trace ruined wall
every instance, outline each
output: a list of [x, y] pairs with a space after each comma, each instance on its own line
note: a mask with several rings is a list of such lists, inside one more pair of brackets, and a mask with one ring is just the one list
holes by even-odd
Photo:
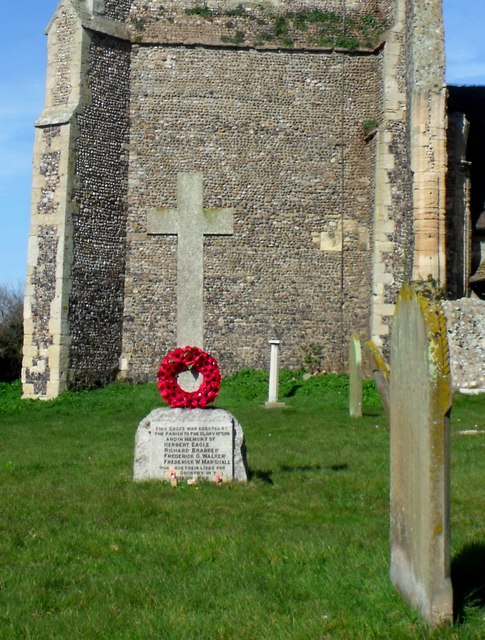
[[424, 0], [395, 0], [390, 30], [386, 33], [384, 57], [384, 72], [383, 119], [378, 136], [376, 189], [373, 306], [371, 328], [372, 337], [381, 346], [386, 347], [393, 315], [393, 307], [400, 285], [407, 279], [426, 279], [430, 274], [439, 285], [445, 282], [445, 213], [446, 134], [444, 68], [444, 49], [441, 1], [431, 2]]
[[[152, 380], [162, 355], [175, 345], [177, 238], [147, 234], [146, 213], [155, 207], [176, 207], [176, 176], [179, 171], [201, 171], [205, 178], [204, 206], [235, 208], [234, 235], [205, 238], [205, 347], [219, 358], [224, 374], [246, 366], [267, 367], [267, 340], [275, 335], [282, 339], [282, 365], [301, 366], [309, 349], [317, 349], [323, 370], [345, 369], [348, 335], [354, 331], [387, 341], [397, 289], [411, 272], [414, 248], [413, 206], [426, 213], [427, 199], [417, 202], [410, 162], [425, 179], [429, 168], [441, 167], [439, 113], [439, 64], [435, 74], [429, 61], [439, 60], [440, 50], [427, 51], [440, 35], [422, 28], [428, 17], [437, 18], [437, 7], [424, 11], [421, 0], [270, 2], [191, 2], [64, 0], [51, 27], [47, 103], [39, 123], [35, 201], [47, 217], [40, 225], [37, 210], [33, 218], [26, 311], [27, 329], [25, 370], [26, 395], [55, 395], [67, 385], [99, 384], [115, 376], [120, 355], [122, 377]], [[431, 192], [434, 216], [439, 194]], [[420, 56], [426, 59], [427, 71], [420, 70]], [[420, 81], [418, 95], [409, 86]]]
[[450, 364], [452, 383], [453, 388], [467, 394], [485, 393], [485, 302], [477, 298], [462, 298], [448, 301], [443, 301], [442, 306], [446, 315], [448, 339], [450, 351]]
[[132, 56], [130, 117], [132, 125], [131, 136], [123, 356], [128, 377], [153, 377], [161, 356], [175, 345], [176, 276], [176, 239], [172, 236], [146, 236], [146, 211], [153, 207], [175, 207], [176, 175], [179, 171], [202, 171], [205, 178], [204, 204], [208, 207], [235, 207], [235, 235], [205, 239], [205, 347], [219, 357], [225, 373], [246, 366], [266, 367], [268, 339], [275, 334], [283, 340], [282, 361], [284, 366], [299, 366], [303, 363], [305, 345], [316, 343], [322, 350], [324, 368], [335, 370], [345, 366], [346, 340], [351, 329], [367, 335], [370, 291], [370, 248], [372, 240], [374, 141], [366, 138], [363, 122], [380, 116], [381, 55], [354, 55], [293, 53], [148, 46], [134, 47]]
[[269, 2], [250, 0], [243, 3], [214, 0], [206, 3], [195, 0], [175, 0], [169, 3], [154, 2], [148, 3], [134, 2], [128, 20], [135, 42], [153, 42], [179, 44], [191, 44], [202, 43], [213, 46], [232, 46], [266, 48], [311, 49], [325, 48], [350, 49], [372, 49], [380, 44], [387, 16], [388, 2], [363, 2], [359, 0], [316, 0]]

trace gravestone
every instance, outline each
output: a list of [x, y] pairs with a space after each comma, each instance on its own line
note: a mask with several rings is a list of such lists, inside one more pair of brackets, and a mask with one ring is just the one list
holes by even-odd
[[391, 581], [428, 623], [435, 624], [451, 621], [453, 616], [452, 589], [450, 578], [450, 504], [449, 415], [451, 407], [451, 389], [445, 319], [440, 305], [426, 299], [406, 285], [401, 291], [397, 302], [391, 341], [390, 409], [391, 441], [390, 455], [391, 477], [390, 505], [391, 513]]
[[154, 479], [167, 480], [171, 471], [176, 473], [178, 480], [198, 478], [212, 481], [218, 478], [226, 482], [233, 481], [247, 481], [247, 470], [244, 437], [242, 427], [232, 415], [224, 410], [216, 408], [192, 409], [174, 408], [176, 409], [159, 408], [152, 411], [138, 426], [135, 443], [134, 480], [139, 481]]
[[354, 333], [351, 337], [349, 347], [349, 413], [351, 417], [358, 418], [362, 417], [362, 359], [360, 339]]
[[147, 234], [152, 235], [177, 235], [178, 242], [177, 251], [177, 346], [192, 345], [203, 349], [203, 243], [205, 235], [233, 235], [233, 209], [203, 209], [203, 175], [198, 173], [179, 173], [177, 184], [177, 201], [178, 209], [153, 209], [147, 212]]
[[382, 402], [387, 418], [390, 414], [390, 387], [389, 383], [390, 379], [390, 370], [380, 350], [372, 340], [368, 340], [365, 344], [372, 363], [372, 374], [377, 389], [381, 397]]

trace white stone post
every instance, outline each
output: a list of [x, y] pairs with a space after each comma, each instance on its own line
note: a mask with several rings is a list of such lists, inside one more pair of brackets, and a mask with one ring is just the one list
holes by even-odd
[[358, 418], [362, 418], [362, 361], [360, 340], [357, 334], [352, 334], [349, 347], [349, 413], [351, 417]]
[[273, 338], [269, 340], [270, 348], [270, 361], [269, 384], [268, 400], [265, 404], [266, 408], [282, 407], [286, 404], [278, 402], [279, 372], [279, 350], [280, 340]]

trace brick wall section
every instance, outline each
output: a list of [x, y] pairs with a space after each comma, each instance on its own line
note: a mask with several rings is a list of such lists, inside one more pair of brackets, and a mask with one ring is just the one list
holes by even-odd
[[457, 300], [443, 301], [442, 306], [446, 315], [448, 338], [450, 350], [450, 365], [453, 389], [458, 389], [463, 393], [485, 393], [485, 342], [483, 338], [485, 331], [485, 302], [477, 298], [462, 298]]
[[[47, 150], [41, 157], [39, 173], [44, 179], [44, 184], [41, 190], [41, 196], [39, 200], [36, 204], [38, 214], [55, 214], [59, 203], [54, 200], [54, 195], [59, 185], [60, 179], [59, 171], [60, 167], [60, 151], [51, 151]], [[59, 127], [50, 127], [43, 130], [45, 148], [49, 149], [51, 139], [59, 134]]]
[[[283, 339], [282, 365], [299, 366], [303, 361], [305, 344], [318, 343], [322, 348], [324, 368], [334, 370], [344, 367], [341, 341], [350, 329], [367, 334], [370, 287], [370, 248], [373, 206], [374, 145], [365, 140], [362, 122], [379, 114], [378, 100], [381, 70], [380, 55], [344, 56], [338, 55], [150, 47], [134, 47], [131, 78], [131, 148], [124, 342], [123, 355], [130, 360], [129, 375], [137, 379], [152, 378], [161, 357], [175, 345], [176, 267], [176, 238], [146, 236], [145, 213], [151, 207], [175, 207], [176, 175], [178, 171], [202, 171], [205, 177], [205, 207], [236, 207], [234, 236], [214, 237], [205, 240], [205, 346], [220, 359], [224, 373], [246, 366], [266, 367], [268, 339], [275, 334]], [[344, 215], [344, 263], [341, 250], [322, 250], [314, 243], [314, 234], [335, 232]], [[342, 194], [342, 140], [344, 147], [344, 181]], [[341, 301], [345, 304], [342, 327]]]
[[371, 317], [370, 326], [372, 339], [387, 354], [396, 297], [402, 283], [410, 276], [412, 264], [413, 236], [411, 177], [409, 162], [410, 155], [407, 80], [407, 69], [408, 57], [405, 0], [399, 0], [392, 5], [392, 19], [388, 19], [391, 27], [386, 34], [380, 101], [382, 109], [379, 129], [376, 136], [377, 142], [376, 163], [373, 262], [373, 289], [371, 301]]
[[[48, 118], [49, 124], [43, 122], [36, 130], [33, 160], [33, 180], [28, 262], [25, 292], [24, 319], [24, 353], [22, 377], [25, 394], [30, 397], [45, 397], [48, 393], [53, 374], [58, 377], [59, 363], [52, 364], [52, 355], [55, 339], [53, 334], [52, 311], [61, 269], [58, 263], [66, 221], [63, 196], [68, 162], [66, 148], [70, 134], [54, 119]], [[70, 102], [75, 102], [72, 71], [74, 65], [72, 45], [76, 29], [76, 15], [71, 4], [60, 5], [50, 29], [49, 40], [52, 49], [50, 53], [45, 100], [45, 109], [61, 110]]]
[[70, 364], [70, 385], [103, 383], [113, 378], [117, 369], [121, 343], [121, 320], [123, 304], [123, 280], [125, 253], [125, 230], [126, 218], [129, 64], [130, 53], [128, 44], [103, 36], [94, 36], [91, 45], [91, 62], [89, 80], [92, 100], [77, 117], [79, 132], [76, 148], [76, 172], [78, 183], [75, 196], [79, 206], [73, 220], [73, 239], [72, 290], [69, 309], [69, 323], [71, 335]]

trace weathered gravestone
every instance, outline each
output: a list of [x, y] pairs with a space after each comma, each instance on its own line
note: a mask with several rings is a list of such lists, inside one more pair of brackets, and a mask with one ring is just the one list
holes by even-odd
[[365, 344], [368, 353], [373, 364], [372, 369], [373, 378], [377, 389], [381, 397], [382, 403], [387, 417], [389, 417], [390, 411], [390, 387], [389, 383], [390, 379], [390, 370], [381, 352], [377, 346], [372, 340], [368, 340]]
[[193, 409], [174, 408], [176, 409], [159, 408], [152, 411], [140, 424], [137, 430], [135, 445], [134, 480], [139, 481], [154, 479], [167, 480], [170, 470], [175, 470], [179, 479], [199, 478], [213, 481], [218, 477], [226, 481], [247, 481], [247, 471], [244, 438], [242, 427], [232, 415], [224, 410], [215, 408]]
[[428, 623], [437, 624], [452, 620], [453, 608], [452, 588], [450, 578], [450, 506], [449, 415], [451, 407], [451, 389], [445, 319], [439, 304], [426, 299], [406, 285], [401, 291], [397, 302], [391, 342], [390, 410], [391, 440], [390, 460], [391, 472], [390, 506], [391, 512], [391, 581]]
[[351, 417], [359, 418], [362, 417], [362, 360], [360, 338], [354, 334], [351, 337], [349, 347], [349, 413]]

